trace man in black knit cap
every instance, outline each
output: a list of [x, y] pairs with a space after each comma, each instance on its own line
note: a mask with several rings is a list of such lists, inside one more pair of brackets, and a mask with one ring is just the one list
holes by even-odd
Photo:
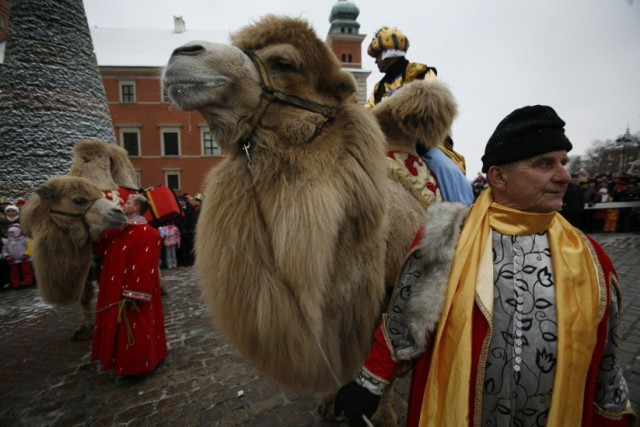
[[469, 210], [457, 203], [440, 203], [429, 206], [426, 223], [406, 259], [387, 312], [374, 335], [374, 347], [355, 380], [340, 388], [335, 401], [336, 416], [344, 412], [352, 426], [365, 425], [364, 417], [371, 417], [386, 386], [391, 382], [400, 361], [413, 360], [414, 368], [407, 417], [407, 426], [522, 425], [573, 426], [586, 425], [627, 426], [635, 421], [618, 353], [620, 299], [618, 281], [612, 262], [600, 246], [557, 213], [571, 178], [565, 167], [572, 145], [564, 132], [564, 122], [551, 107], [537, 105], [517, 109], [500, 122], [486, 146], [482, 161], [489, 185]]

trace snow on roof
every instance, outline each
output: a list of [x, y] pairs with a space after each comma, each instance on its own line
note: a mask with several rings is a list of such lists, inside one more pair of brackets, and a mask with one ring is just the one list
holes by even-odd
[[94, 27], [90, 29], [95, 52], [99, 66], [157, 67], [162, 67], [166, 65], [173, 50], [188, 42], [197, 40], [229, 44], [229, 34], [222, 31], [205, 31], [187, 30], [179, 33], [172, 30], [154, 29], [101, 28]]

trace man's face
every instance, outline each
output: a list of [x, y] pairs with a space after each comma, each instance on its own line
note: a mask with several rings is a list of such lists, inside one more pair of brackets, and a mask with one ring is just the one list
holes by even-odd
[[376, 57], [376, 58], [375, 62], [378, 68], [381, 73], [385, 73], [387, 70], [398, 58], [393, 58], [381, 59], [381, 57], [382, 53], [378, 53]]
[[123, 210], [125, 214], [125, 215], [129, 216], [133, 214], [137, 213], [138, 210], [136, 205], [134, 201], [133, 200], [129, 198], [125, 203], [123, 206]]
[[522, 211], [542, 213], [550, 212], [559, 210], [562, 205], [562, 199], [569, 183], [571, 182], [571, 176], [565, 167], [568, 161], [567, 151], [563, 150], [546, 153], [516, 162], [508, 166], [496, 167], [501, 170], [503, 181], [494, 187], [494, 198], [497, 203]]

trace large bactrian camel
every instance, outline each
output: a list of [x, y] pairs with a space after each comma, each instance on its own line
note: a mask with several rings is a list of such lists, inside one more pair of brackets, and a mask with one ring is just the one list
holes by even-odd
[[232, 46], [196, 41], [175, 50], [164, 73], [164, 86], [181, 109], [200, 111], [228, 158], [208, 173], [204, 201], [196, 231], [196, 269], [217, 327], [258, 370], [290, 389], [328, 391], [353, 378], [370, 348], [372, 333], [381, 312], [386, 286], [392, 286], [417, 229], [424, 223], [424, 206], [386, 171], [385, 149], [401, 149], [415, 154], [415, 143], [432, 146], [443, 139], [456, 113], [454, 98], [441, 82], [419, 82], [406, 86], [370, 113], [346, 100], [355, 92], [355, 82], [305, 21], [283, 17], [267, 16], [231, 36]]

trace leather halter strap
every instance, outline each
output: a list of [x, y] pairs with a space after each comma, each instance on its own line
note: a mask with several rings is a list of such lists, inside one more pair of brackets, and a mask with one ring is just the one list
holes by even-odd
[[250, 58], [257, 70], [260, 77], [260, 81], [262, 90], [262, 96], [266, 98], [269, 102], [280, 102], [302, 109], [320, 114], [327, 118], [334, 118], [336, 113], [336, 108], [293, 95], [287, 94], [273, 87], [270, 80], [269, 75], [264, 64], [254, 52], [250, 50], [242, 50]]
[[82, 212], [76, 213], [68, 212], [55, 209], [49, 209], [50, 213], [69, 217], [74, 218], [80, 219], [81, 222], [84, 228], [87, 233], [89, 241], [91, 238], [90, 231], [90, 227], [86, 219], [86, 214], [93, 205], [97, 200], [97, 199], [90, 202], [87, 206]]
[[305, 143], [309, 143], [319, 136], [327, 124], [333, 122], [337, 113], [337, 107], [322, 104], [303, 98], [293, 95], [287, 94], [273, 87], [265, 65], [253, 51], [249, 50], [242, 50], [250, 59], [256, 68], [260, 79], [261, 93], [261, 100], [256, 110], [251, 116], [249, 120], [249, 129], [248, 136], [242, 140], [242, 148], [247, 158], [249, 170], [253, 173], [253, 167], [250, 154], [251, 142], [253, 135], [269, 105], [274, 102], [280, 103], [322, 115], [326, 119], [316, 127], [315, 132]]

